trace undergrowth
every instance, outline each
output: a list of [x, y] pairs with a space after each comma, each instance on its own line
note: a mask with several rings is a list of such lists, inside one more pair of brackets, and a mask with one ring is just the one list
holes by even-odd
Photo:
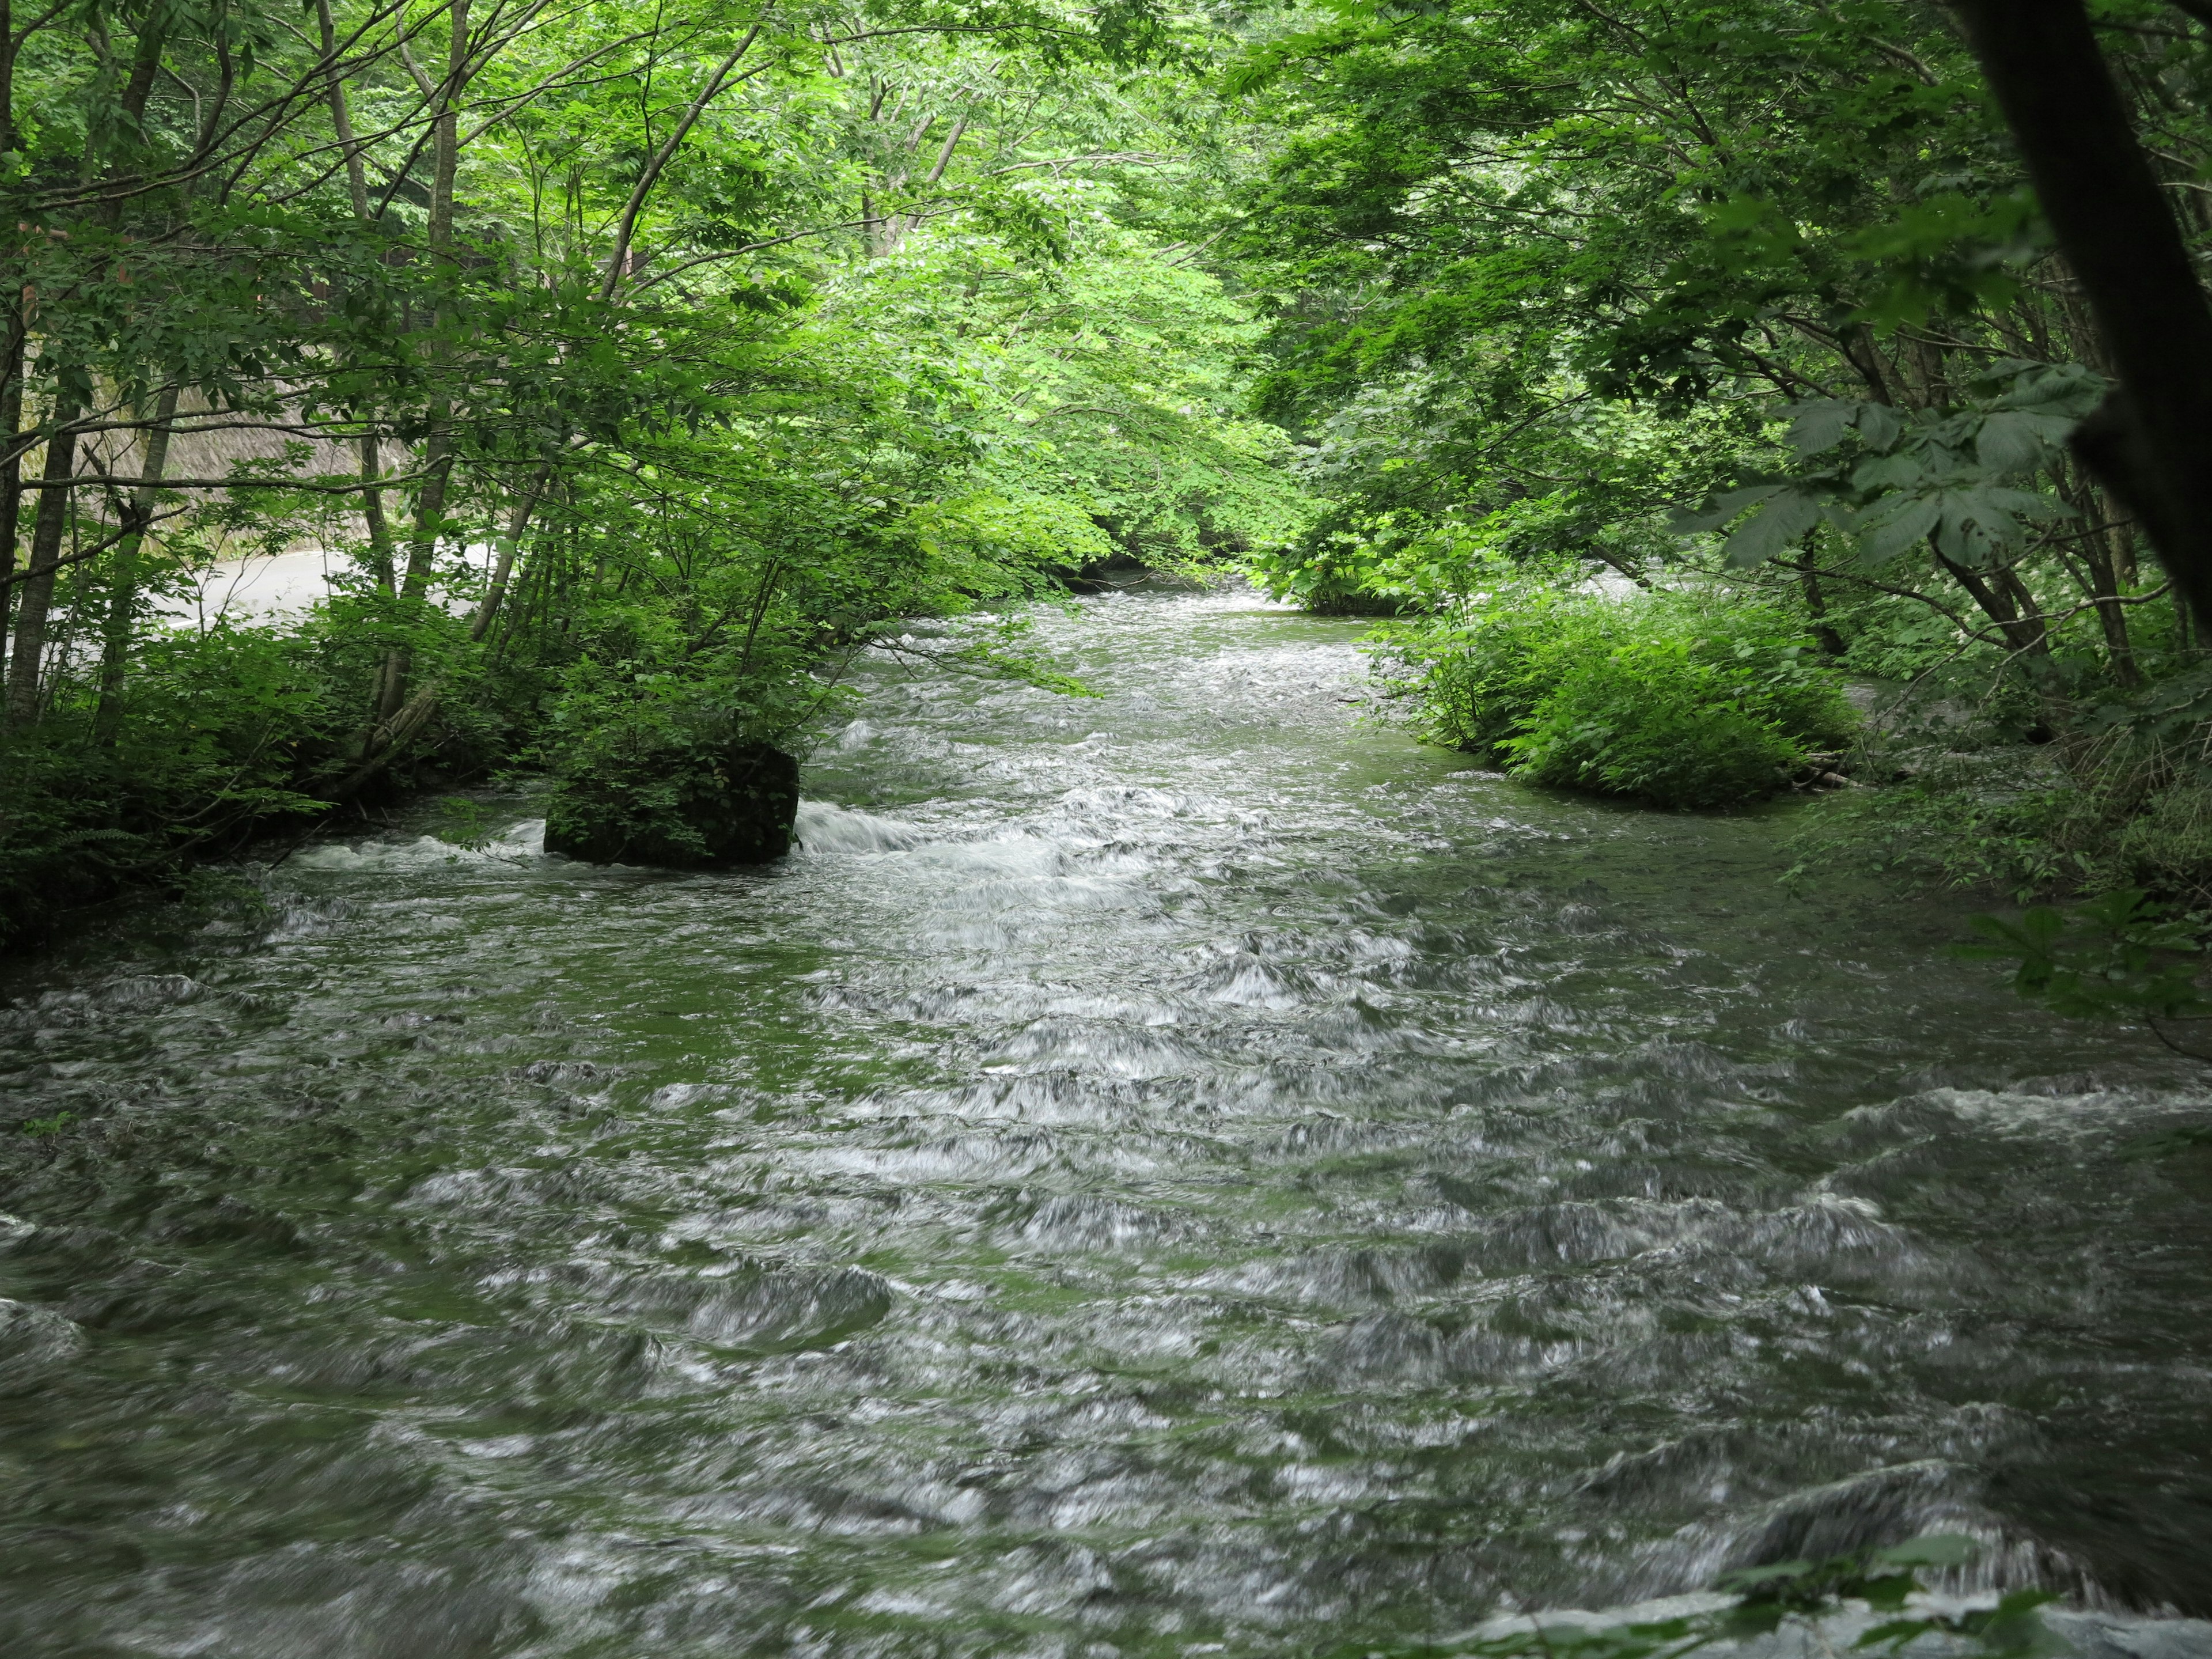
[[2212, 669], [2200, 669], [2130, 698], [2109, 691], [2061, 709], [2062, 727], [2045, 744], [2022, 743], [2005, 719], [1988, 709], [1905, 705], [1883, 713], [1863, 733], [1857, 774], [1879, 786], [1829, 801], [1796, 833], [1796, 874], [1842, 860], [1920, 873], [1954, 886], [1993, 890], [2016, 900], [2141, 890], [2186, 914], [2212, 914]]
[[1404, 624], [1386, 631], [1387, 647], [1415, 672], [1411, 684], [1430, 735], [1532, 781], [1631, 797], [1671, 808], [1718, 808], [1757, 799], [1784, 788], [1814, 757], [1850, 742], [1856, 723], [1838, 675], [1823, 661], [1811, 640], [1777, 609], [1720, 592], [1656, 592], [1619, 599], [1530, 585], [1486, 594], [1451, 617]]

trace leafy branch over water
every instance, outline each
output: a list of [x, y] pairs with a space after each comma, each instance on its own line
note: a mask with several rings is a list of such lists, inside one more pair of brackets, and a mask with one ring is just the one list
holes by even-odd
[[1954, 947], [1962, 957], [2017, 962], [2013, 984], [2020, 994], [2066, 1017], [2141, 1019], [2161, 1042], [2178, 1053], [2212, 1064], [2212, 1055], [2179, 1042], [2166, 1024], [2212, 1018], [2212, 1005], [2198, 987], [2204, 963], [2197, 933], [2186, 921], [2172, 918], [2138, 888], [2108, 893], [2066, 912], [2051, 906], [2032, 906], [2016, 921], [1978, 914], [1969, 923], [1988, 942]]

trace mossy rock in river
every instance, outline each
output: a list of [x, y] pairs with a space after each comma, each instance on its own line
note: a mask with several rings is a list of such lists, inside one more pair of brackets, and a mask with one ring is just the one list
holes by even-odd
[[653, 763], [604, 765], [562, 777], [548, 805], [545, 848], [549, 851], [592, 863], [711, 869], [769, 862], [789, 852], [799, 796], [798, 763], [793, 757], [766, 744], [744, 742], [706, 755], [690, 750], [652, 756]]

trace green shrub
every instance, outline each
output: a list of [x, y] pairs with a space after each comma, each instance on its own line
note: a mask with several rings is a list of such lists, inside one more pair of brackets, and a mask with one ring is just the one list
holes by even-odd
[[1505, 592], [1449, 625], [1401, 633], [1401, 651], [1423, 670], [1419, 690], [1434, 735], [1534, 781], [1625, 795], [1672, 807], [1714, 807], [1758, 799], [1785, 786], [1808, 753], [1847, 743], [1856, 723], [1838, 676], [1778, 611], [1717, 594], [1662, 593], [1615, 599], [1539, 590]]
[[2145, 800], [2138, 812], [2120, 824], [2116, 849], [2117, 878], [2203, 907], [2212, 901], [2212, 779], [2195, 772], [2178, 778]]
[[1502, 767], [1513, 764], [1510, 744], [1559, 680], [1563, 659], [1577, 649], [1603, 648], [1617, 617], [1539, 588], [1450, 628], [1423, 630], [1413, 653], [1426, 671], [1420, 688], [1434, 738]]
[[2137, 890], [2183, 911], [2212, 916], [2212, 684], [2203, 670], [2122, 699], [2108, 691], [2094, 703], [2041, 702], [2057, 736], [2048, 743], [2021, 742], [2017, 712], [1949, 699], [1884, 709], [1859, 745], [1867, 773], [1887, 785], [1831, 800], [1793, 833], [1799, 871], [1839, 863], [1912, 871], [1954, 886], [1996, 889], [2019, 902]]
[[1746, 708], [1724, 677], [1695, 659], [1686, 641], [1637, 638], [1575, 664], [1555, 690], [1535, 707], [1522, 732], [1504, 743], [1515, 771], [1535, 781], [1647, 799], [1672, 807], [1711, 807], [1759, 798], [1785, 784], [1802, 751], [1771, 720]]
[[798, 797], [796, 762], [759, 739], [749, 712], [729, 685], [653, 672], [622, 674], [589, 663], [579, 665], [554, 712], [544, 750], [555, 783], [547, 804], [547, 849], [593, 862], [702, 869], [769, 861], [787, 853]]
[[145, 643], [125, 689], [127, 715], [111, 738], [96, 726], [96, 688], [84, 677], [59, 677], [46, 717], [33, 729], [0, 734], [0, 949], [37, 939], [70, 913], [132, 890], [171, 888], [193, 859], [232, 850], [270, 822], [322, 808], [301, 787], [343, 741], [345, 719], [318, 639], [309, 634], [219, 624], [205, 630], [175, 629]]

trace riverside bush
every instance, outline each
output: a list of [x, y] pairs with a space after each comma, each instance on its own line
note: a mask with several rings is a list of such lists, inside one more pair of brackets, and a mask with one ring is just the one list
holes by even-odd
[[1434, 736], [1534, 781], [1624, 795], [1674, 808], [1718, 807], [1755, 799], [1783, 788], [1809, 753], [1847, 742], [1856, 722], [1838, 677], [1784, 615], [1766, 606], [1711, 594], [1656, 593], [1624, 599], [1528, 589], [1504, 593], [1449, 624], [1401, 634], [1401, 652], [1424, 671], [1419, 687]]
[[554, 709], [544, 748], [554, 785], [547, 804], [546, 848], [586, 860], [705, 869], [770, 861], [787, 854], [799, 795], [796, 761], [763, 740], [755, 709], [734, 683], [653, 672], [622, 674], [588, 661], [578, 665]]
[[1861, 748], [1867, 770], [1887, 786], [1834, 799], [1793, 833], [1797, 873], [1841, 863], [1905, 871], [1949, 885], [1999, 891], [2019, 902], [2134, 889], [2198, 916], [2212, 916], [2212, 723], [2185, 704], [2175, 729], [2160, 730], [2154, 692], [2149, 711], [2109, 707], [2090, 713], [2118, 721], [2099, 734], [2082, 732], [2080, 710], [2067, 732], [2049, 744], [2026, 744], [1978, 718], [1944, 723], [1887, 712], [1872, 724]]
[[145, 645], [112, 732], [100, 728], [96, 685], [61, 678], [58, 696], [35, 728], [0, 733], [0, 950], [37, 939], [67, 914], [134, 888], [173, 889], [191, 860], [234, 850], [259, 829], [325, 805], [302, 789], [319, 768], [340, 766], [348, 713], [338, 700], [350, 690], [322, 633], [221, 626], [173, 630]]

